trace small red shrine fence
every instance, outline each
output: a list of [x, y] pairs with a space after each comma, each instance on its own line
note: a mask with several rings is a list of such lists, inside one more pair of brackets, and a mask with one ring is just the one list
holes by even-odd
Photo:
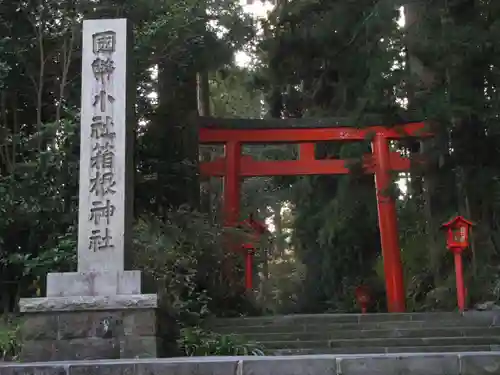
[[[392, 182], [391, 172], [399, 172], [408, 171], [410, 167], [410, 160], [399, 153], [390, 151], [390, 141], [410, 137], [430, 137], [423, 122], [416, 122], [388, 127], [376, 126], [361, 128], [331, 126], [299, 128], [274, 128], [231, 129], [217, 127], [217, 120], [213, 119], [213, 124], [199, 128], [199, 144], [225, 144], [225, 156], [216, 160], [200, 163], [200, 171], [203, 176], [224, 177], [223, 207], [224, 215], [224, 224], [229, 227], [237, 227], [240, 217], [240, 198], [242, 178], [259, 176], [346, 174], [350, 172], [348, 166], [350, 161], [335, 159], [315, 159], [315, 142], [330, 141], [362, 141], [371, 139], [372, 153], [363, 157], [363, 168], [365, 172], [374, 174], [376, 191], [379, 222], [388, 306], [389, 312], [405, 312], [405, 292], [398, 236], [395, 199], [386, 193]], [[271, 144], [274, 143], [299, 143], [300, 151], [299, 160], [271, 161], [258, 161], [242, 154], [242, 144]], [[231, 120], [223, 119], [226, 123]]]

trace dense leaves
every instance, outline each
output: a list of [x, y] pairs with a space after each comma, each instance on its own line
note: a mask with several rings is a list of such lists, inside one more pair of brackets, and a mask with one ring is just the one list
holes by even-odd
[[0, 361], [12, 361], [17, 359], [17, 355], [19, 352], [19, 322], [16, 321], [9, 318], [3, 318], [0, 321]]
[[[410, 139], [392, 145], [407, 155], [422, 154], [427, 163], [415, 163], [408, 175], [398, 176], [403, 190], [398, 201], [400, 239], [410, 309], [453, 309], [453, 265], [438, 229], [441, 222], [459, 212], [476, 223], [466, 261], [466, 272], [470, 302], [500, 298], [500, 219], [500, 170], [494, 161], [499, 158], [498, 56], [500, 7], [493, 1], [409, 2], [400, 10], [393, 1], [365, 0], [297, 0], [278, 2], [258, 33], [235, 0], [58, 1], [0, 1], [0, 65], [0, 256], [1, 310], [13, 311], [18, 297], [44, 294], [44, 274], [75, 269], [76, 226], [78, 186], [81, 18], [127, 16], [133, 23], [135, 41], [132, 69], [137, 80], [137, 115], [134, 262], [148, 276], [147, 289], [159, 292], [168, 312], [186, 326], [198, 323], [209, 312], [226, 316], [256, 309], [242, 294], [239, 260], [225, 255], [219, 208], [220, 183], [206, 184], [210, 202], [197, 211], [200, 199], [196, 118], [200, 111], [200, 81], [204, 81], [209, 100], [202, 104], [204, 115], [227, 117], [341, 117], [347, 126], [389, 125], [410, 120], [427, 120], [436, 136], [422, 144]], [[242, 218], [250, 213], [273, 224], [274, 231], [264, 237], [256, 258], [256, 275], [262, 279], [256, 303], [269, 312], [293, 312], [354, 311], [353, 289], [361, 283], [369, 284], [377, 297], [376, 310], [384, 309], [383, 272], [373, 180], [354, 163], [350, 175], [249, 179], [243, 185]], [[194, 330], [185, 332], [183, 345], [187, 354], [199, 353], [204, 344], [206, 354], [240, 352], [230, 339]], [[365, 142], [318, 144], [317, 158], [360, 158], [371, 150], [368, 138]], [[296, 158], [295, 146], [250, 146], [243, 151], [259, 160]], [[251, 43], [257, 54], [252, 69], [236, 68], [232, 62], [235, 52]], [[407, 17], [404, 28], [397, 24], [403, 13]], [[211, 157], [222, 154], [220, 149], [210, 149]]]
[[[49, 271], [75, 270], [78, 186], [81, 29], [83, 18], [126, 17], [132, 21], [135, 39], [131, 69], [137, 79], [137, 95], [136, 194], [135, 211], [138, 218], [137, 231], [137, 247], [147, 257], [156, 251], [158, 262], [175, 273], [161, 276], [163, 286], [177, 296], [168, 302], [176, 309], [203, 312], [210, 298], [231, 300], [223, 281], [208, 279], [207, 272], [196, 268], [200, 264], [217, 269], [222, 260], [221, 245], [215, 245], [218, 229], [207, 224], [197, 225], [203, 220], [190, 212], [171, 217], [182, 204], [196, 205], [198, 186], [196, 171], [197, 140], [189, 141], [186, 135], [194, 130], [191, 120], [196, 113], [196, 73], [205, 70], [213, 72], [231, 65], [233, 52], [246, 43], [253, 34], [252, 21], [241, 12], [238, 2], [232, 0], [202, 1], [117, 1], [105, 0], [92, 2], [45, 0], [38, 2], [0, 1], [0, 32], [4, 37], [0, 43], [0, 219], [0, 283], [2, 291], [0, 310], [14, 311], [18, 297], [44, 294], [45, 275]], [[206, 240], [188, 245], [177, 241], [179, 233], [189, 230], [193, 239]], [[200, 305], [192, 308], [178, 305], [175, 299], [199, 301]], [[159, 247], [148, 246], [147, 235], [153, 236], [148, 241], [162, 240], [164, 254]], [[183, 264], [187, 274], [180, 278], [175, 261]], [[212, 233], [211, 237], [198, 237], [198, 230]], [[171, 283], [185, 286], [177, 291]]]
[[[409, 120], [428, 120], [436, 136], [421, 146], [415, 141], [406, 141], [393, 145], [406, 154], [423, 153], [427, 161], [426, 165], [416, 165], [409, 175], [401, 177], [406, 193], [399, 201], [400, 237], [410, 309], [454, 309], [454, 273], [451, 259], [438, 226], [452, 215], [460, 213], [476, 222], [466, 266], [470, 303], [486, 299], [498, 300], [498, 169], [494, 162], [499, 151], [497, 91], [498, 5], [492, 1], [407, 2], [399, 11], [391, 1], [280, 1], [264, 25], [265, 35], [261, 45], [262, 68], [259, 82], [267, 88], [271, 114], [275, 117], [335, 116], [344, 118], [346, 125], [366, 126], [374, 123], [391, 125]], [[354, 173], [348, 176], [334, 176], [299, 178], [293, 184], [291, 203], [294, 213], [293, 248], [297, 257], [307, 268], [306, 278], [295, 309], [303, 311], [350, 311], [354, 308], [353, 288], [362, 283], [370, 284], [376, 291], [383, 290], [383, 272], [372, 177]], [[371, 150], [364, 144], [327, 144], [318, 146], [317, 157], [358, 157]], [[406, 15], [406, 26], [400, 27], [396, 21]], [[379, 305], [383, 307], [383, 296], [377, 292]]]
[[210, 313], [223, 314], [236, 314], [245, 310], [245, 299], [238, 292], [242, 285], [230, 285], [226, 275], [213, 271], [223, 269], [224, 263], [232, 258], [224, 252], [222, 237], [222, 229], [211, 224], [207, 215], [194, 212], [182, 207], [168, 213], [165, 221], [154, 218], [140, 218], [135, 228], [133, 264], [135, 268], [143, 270], [148, 281], [147, 288], [158, 293], [165, 308], [171, 316], [176, 317], [183, 326], [197, 324]]
[[261, 347], [256, 343], [249, 343], [242, 338], [235, 335], [223, 335], [207, 331], [197, 327], [182, 329], [179, 346], [186, 356], [211, 356], [215, 355], [224, 356], [256, 356], [265, 355]]

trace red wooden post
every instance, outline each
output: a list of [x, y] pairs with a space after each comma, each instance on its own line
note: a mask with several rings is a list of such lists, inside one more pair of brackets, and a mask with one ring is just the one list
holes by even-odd
[[299, 146], [299, 159], [303, 161], [308, 160], [315, 160], [315, 143], [301, 143]]
[[355, 291], [355, 295], [358, 305], [360, 305], [362, 314], [366, 314], [368, 309], [368, 307], [371, 301], [371, 297], [369, 288], [364, 285], [362, 285], [357, 287]]
[[240, 176], [241, 152], [241, 143], [234, 141], [228, 141], [225, 146], [225, 156], [226, 172], [224, 176], [223, 192], [224, 196], [223, 202], [224, 222], [225, 226], [230, 227], [235, 227], [239, 220], [240, 210], [240, 197], [241, 183]]
[[465, 219], [461, 216], [459, 216], [442, 225], [442, 228], [447, 229], [447, 248], [453, 253], [454, 257], [456, 278], [457, 302], [458, 307], [461, 312], [465, 311], [466, 305], [466, 291], [464, 283], [463, 271], [462, 254], [465, 249], [469, 246], [469, 233], [470, 229], [473, 225], [473, 223]]
[[390, 188], [392, 182], [390, 173], [391, 169], [389, 143], [387, 139], [383, 135], [377, 134], [373, 141], [373, 151], [376, 165], [375, 170], [375, 179], [377, 202], [379, 224], [385, 277], [388, 306], [389, 312], [405, 312], [405, 291], [402, 266], [397, 227], [397, 218], [395, 200], [387, 194], [387, 189]]
[[465, 298], [465, 293], [463, 273], [462, 256], [461, 252], [454, 252], [455, 269], [456, 275], [457, 302], [459, 310], [461, 312], [465, 311], [465, 305], [466, 307]]
[[[225, 145], [225, 174], [223, 180], [223, 196], [222, 203], [223, 221], [225, 227], [235, 227], [238, 222], [240, 210], [240, 178], [241, 154], [241, 143], [229, 140]], [[230, 284], [234, 283], [233, 270], [234, 272], [234, 265], [231, 258], [225, 258], [222, 265], [224, 274], [228, 277]], [[235, 243], [232, 237], [228, 235], [225, 239], [227, 248], [233, 251], [237, 250], [239, 245]]]
[[251, 290], [253, 287], [253, 258], [253, 249], [249, 248], [246, 249], [245, 258], [245, 284], [246, 290]]

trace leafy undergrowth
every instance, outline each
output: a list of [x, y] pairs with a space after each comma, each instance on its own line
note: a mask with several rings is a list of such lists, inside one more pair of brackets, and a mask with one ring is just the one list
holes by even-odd
[[12, 361], [17, 360], [20, 349], [19, 330], [19, 326], [18, 321], [7, 318], [0, 316], [0, 361]]
[[178, 342], [180, 348], [186, 356], [263, 356], [265, 351], [256, 343], [247, 342], [242, 338], [235, 335], [224, 335], [205, 330], [198, 327], [189, 327], [181, 330], [181, 337]]

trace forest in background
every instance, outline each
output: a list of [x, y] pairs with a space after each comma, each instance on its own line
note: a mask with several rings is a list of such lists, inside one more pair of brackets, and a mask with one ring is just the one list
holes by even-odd
[[[18, 298], [44, 295], [44, 277], [48, 271], [66, 271], [75, 269], [78, 186], [81, 26], [84, 17], [127, 17], [134, 24], [134, 71], [137, 82], [137, 125], [135, 201], [134, 266], [149, 276], [148, 290], [158, 292], [169, 313], [188, 327], [209, 314], [226, 315], [249, 314], [355, 312], [354, 289], [362, 283], [372, 286], [377, 302], [374, 311], [385, 310], [383, 275], [373, 177], [353, 170], [351, 175], [247, 179], [243, 191], [243, 216], [253, 213], [273, 226], [272, 235], [262, 244], [254, 270], [260, 281], [252, 298], [244, 294], [241, 269], [222, 272], [227, 256], [221, 243], [220, 206], [221, 182], [201, 180], [197, 170], [198, 158], [210, 158], [221, 152], [216, 148], [198, 148], [196, 133], [198, 115], [231, 118], [339, 118], [347, 125], [395, 124], [411, 120], [427, 120], [436, 136], [424, 142], [404, 141], [393, 145], [404, 154], [424, 158], [425, 164], [415, 164], [409, 174], [394, 177], [405, 180], [406, 191], [398, 199], [399, 228], [409, 310], [455, 310], [454, 269], [439, 226], [457, 212], [476, 223], [466, 263], [469, 304], [498, 300], [500, 292], [500, 185], [499, 146], [500, 112], [497, 87], [500, 77], [500, 3], [490, 0], [395, 1], [391, 0], [279, 0], [266, 20], [257, 21], [243, 12], [239, 1], [229, 0], [68, 0], [0, 1], [0, 311], [16, 312]], [[318, 157], [357, 158], [370, 150], [369, 143], [328, 143], [317, 145]], [[260, 159], [294, 158], [297, 150], [292, 146], [247, 147], [244, 152]], [[235, 52], [247, 49], [255, 58], [251, 65], [242, 68], [234, 63]], [[406, 22], [402, 28], [398, 23], [403, 14]]]

